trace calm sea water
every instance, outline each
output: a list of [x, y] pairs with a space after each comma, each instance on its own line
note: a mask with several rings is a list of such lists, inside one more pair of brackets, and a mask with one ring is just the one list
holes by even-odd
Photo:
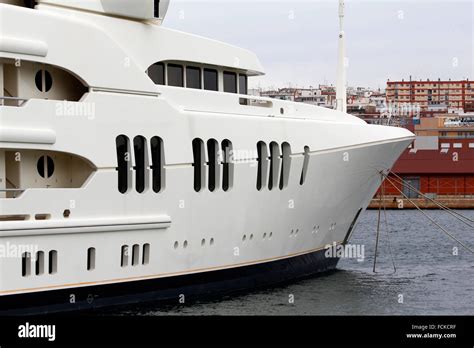
[[[387, 211], [388, 232], [381, 230], [377, 263], [377, 273], [372, 273], [377, 217], [378, 211], [369, 211], [363, 214], [350, 243], [364, 245], [365, 251], [365, 259], [362, 263], [354, 259], [342, 259], [338, 265], [338, 271], [329, 275], [321, 276], [293, 283], [289, 285], [246, 293], [233, 297], [227, 297], [177, 306], [165, 305], [145, 306], [117, 310], [112, 314], [127, 315], [269, 315], [465, 315], [474, 315], [474, 255], [459, 247], [457, 255], [454, 248], [459, 246], [443, 233], [434, 227], [418, 211]], [[474, 229], [463, 224], [446, 213], [438, 211], [426, 212], [438, 221], [458, 238], [474, 249]], [[460, 211], [466, 216], [474, 221], [474, 211]], [[396, 266], [396, 273], [394, 271], [390, 249]]]

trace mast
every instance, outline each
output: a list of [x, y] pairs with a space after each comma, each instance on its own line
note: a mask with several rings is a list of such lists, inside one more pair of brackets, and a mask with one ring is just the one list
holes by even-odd
[[344, 22], [344, 18], [345, 0], [339, 0], [339, 11], [340, 29], [339, 33], [338, 62], [337, 74], [336, 93], [336, 109], [342, 112], [347, 113], [347, 102], [346, 79], [345, 54], [345, 41]]

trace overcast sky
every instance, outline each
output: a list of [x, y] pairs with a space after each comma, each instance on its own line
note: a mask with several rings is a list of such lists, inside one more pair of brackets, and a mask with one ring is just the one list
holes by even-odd
[[[436, 1], [414, 0], [346, 0], [346, 21], [347, 55], [349, 61], [348, 84], [354, 86], [385, 87], [387, 79], [408, 79], [411, 74], [416, 79], [455, 79], [474, 78], [474, 0], [450, 0]], [[257, 54], [265, 68], [266, 76], [254, 80], [253, 85], [266, 88], [289, 86], [307, 87], [325, 83], [334, 84], [336, 75], [338, 24], [338, 0], [172, 0], [164, 25], [168, 27], [208, 37], [249, 49]]]

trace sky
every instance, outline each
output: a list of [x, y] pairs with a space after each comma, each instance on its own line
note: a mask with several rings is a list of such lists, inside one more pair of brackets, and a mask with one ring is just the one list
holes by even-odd
[[[385, 89], [387, 80], [416, 79], [474, 79], [474, 0], [346, 0], [346, 31], [348, 67], [348, 85]], [[338, 0], [172, 0], [163, 26], [215, 39], [248, 49], [256, 53], [264, 67], [266, 76], [249, 79], [250, 87], [272, 88], [285, 87], [316, 87], [320, 84], [335, 84], [336, 75], [338, 28]]]

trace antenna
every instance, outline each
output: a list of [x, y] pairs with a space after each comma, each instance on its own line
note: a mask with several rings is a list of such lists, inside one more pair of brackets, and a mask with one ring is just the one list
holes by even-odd
[[345, 54], [345, 39], [344, 24], [344, 20], [345, 0], [339, 0], [339, 13], [340, 25], [338, 55], [337, 81], [336, 86], [336, 109], [342, 112], [347, 113], [347, 102], [346, 79]]

